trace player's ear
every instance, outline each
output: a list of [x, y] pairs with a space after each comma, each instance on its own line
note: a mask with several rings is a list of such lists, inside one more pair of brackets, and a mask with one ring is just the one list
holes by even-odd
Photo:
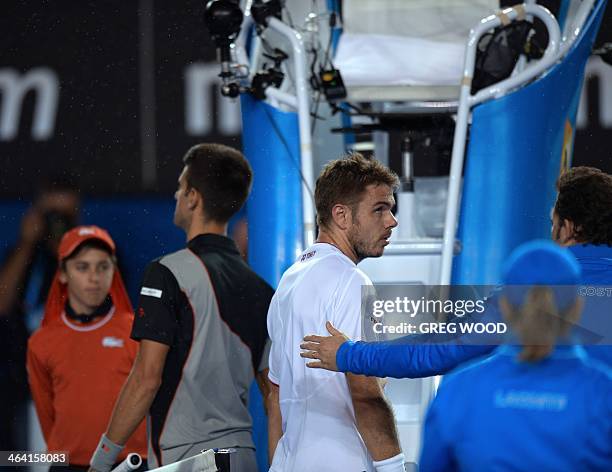
[[559, 222], [560, 227], [559, 234], [560, 241], [562, 244], [566, 243], [570, 243], [575, 240], [576, 236], [576, 232], [579, 228], [574, 222], [568, 219], [564, 219]]
[[341, 229], [344, 230], [348, 229], [351, 223], [352, 219], [351, 214], [351, 210], [349, 206], [341, 204], [337, 204], [332, 207], [331, 212], [333, 222]]
[[568, 219], [564, 219], [562, 225], [563, 227], [571, 238], [574, 238], [575, 234], [580, 228], [572, 221]]
[[187, 197], [187, 204], [188, 208], [192, 211], [199, 207], [202, 208], [202, 197], [200, 193], [193, 187], [188, 190]]

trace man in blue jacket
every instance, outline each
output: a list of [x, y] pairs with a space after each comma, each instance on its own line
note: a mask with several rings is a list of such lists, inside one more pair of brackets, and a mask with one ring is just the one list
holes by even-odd
[[[576, 258], [582, 269], [582, 281], [586, 305], [584, 312], [587, 321], [608, 330], [612, 320], [611, 309], [603, 310], [602, 306], [612, 307], [612, 296], [597, 296], [590, 290], [598, 286], [612, 286], [612, 177], [597, 169], [588, 167], [576, 167], [561, 175], [557, 183], [558, 196], [552, 214], [552, 238], [557, 244], [567, 247]], [[315, 360], [308, 363], [309, 367], [381, 377], [414, 378], [445, 374], [463, 362], [489, 354], [497, 346], [470, 344], [470, 340], [459, 337], [453, 344], [416, 344], [403, 339], [384, 343], [352, 342], [328, 322], [327, 329], [333, 335], [328, 337], [310, 335], [304, 338], [302, 357]], [[590, 345], [584, 347], [590, 356], [612, 366], [612, 347], [609, 341], [604, 345]], [[480, 321], [499, 321], [499, 313], [493, 300]]]

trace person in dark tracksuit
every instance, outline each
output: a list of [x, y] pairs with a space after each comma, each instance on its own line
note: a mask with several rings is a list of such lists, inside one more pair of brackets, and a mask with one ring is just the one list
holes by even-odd
[[252, 433], [252, 421], [248, 411], [249, 387], [256, 376], [265, 395], [269, 344], [266, 325], [267, 310], [273, 294], [273, 289], [247, 266], [234, 242], [226, 236], [228, 222], [246, 201], [251, 185], [251, 168], [241, 153], [229, 147], [215, 144], [200, 144], [190, 149], [183, 159], [185, 166], [178, 180], [174, 221], [187, 235], [187, 247], [151, 262], [146, 269], [131, 336], [140, 342], [139, 352], [131, 374], [116, 404], [109, 426], [92, 458], [91, 469], [107, 472], [137, 422], [148, 414], [149, 467], [154, 468], [176, 462], [212, 448], [235, 448], [230, 465], [232, 472], [248, 472], [257, 470]]

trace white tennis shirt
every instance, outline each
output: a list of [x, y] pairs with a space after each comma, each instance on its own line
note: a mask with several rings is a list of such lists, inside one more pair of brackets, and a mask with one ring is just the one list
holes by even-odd
[[324, 243], [316, 243], [304, 252], [283, 275], [269, 308], [267, 323], [272, 344], [269, 360], [269, 379], [279, 386], [283, 434], [276, 449], [270, 472], [312, 472], [335, 471], [352, 472], [373, 471], [372, 460], [356, 427], [354, 411], [345, 374], [306, 367], [306, 360], [299, 355], [303, 336], [307, 334], [329, 335], [324, 325], [327, 320], [353, 340], [362, 338], [361, 301], [362, 285], [372, 285], [371, 281], [350, 259], [334, 246]]

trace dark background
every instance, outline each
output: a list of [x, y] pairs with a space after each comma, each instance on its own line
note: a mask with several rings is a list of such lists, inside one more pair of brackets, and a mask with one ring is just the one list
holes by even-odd
[[[203, 1], [184, 0], [164, 2], [150, 0], [132, 1], [67, 1], [53, 2], [4, 0], [0, 23], [1, 38], [0, 71], [12, 70], [22, 75], [40, 66], [54, 70], [61, 84], [54, 133], [50, 139], [38, 142], [32, 138], [32, 119], [37, 98], [33, 90], [26, 94], [22, 105], [18, 137], [0, 141], [0, 157], [2, 164], [0, 175], [0, 198], [28, 198], [39, 178], [60, 173], [67, 169], [76, 174], [86, 195], [99, 197], [151, 193], [172, 194], [181, 165], [181, 157], [189, 146], [203, 140], [216, 141], [240, 147], [239, 133], [223, 133], [220, 128], [218, 114], [219, 95], [214, 84], [207, 85], [209, 130], [200, 134], [186, 132], [185, 119], [186, 96], [184, 75], [187, 65], [206, 62], [215, 67], [215, 53], [202, 22]], [[595, 165], [612, 173], [608, 143], [612, 142], [612, 129], [601, 127], [596, 112], [601, 103], [596, 78], [587, 79], [588, 99], [588, 128], [576, 130], [574, 165]], [[612, 41], [612, 8], [608, 6], [597, 43]], [[142, 25], [147, 8], [154, 11], [150, 36]], [[148, 139], [143, 139], [142, 117], [151, 122]], [[153, 163], [153, 174], [147, 177], [143, 174], [143, 162]], [[559, 1], [544, 1], [554, 12]], [[152, 44], [143, 52], [142, 44]], [[149, 95], [143, 94], [147, 87], [152, 91]], [[0, 105], [5, 104], [3, 89]]]
[[[22, 75], [39, 66], [54, 70], [60, 82], [59, 100], [53, 137], [39, 142], [32, 138], [32, 121], [37, 95], [32, 89], [26, 94], [23, 102], [18, 137], [7, 141], [0, 138], [0, 158], [3, 162], [0, 177], [0, 197], [24, 197], [41, 177], [58, 174], [67, 169], [77, 176], [86, 195], [100, 196], [149, 192], [173, 193], [181, 166], [181, 158], [189, 146], [205, 139], [240, 146], [239, 136], [220, 135], [216, 126], [216, 87], [210, 86], [208, 91], [212, 108], [206, 112], [211, 122], [211, 132], [204, 135], [188, 134], [185, 129], [185, 101], [184, 70], [190, 63], [215, 61], [215, 51], [204, 29], [202, 15], [204, 1], [149, 2], [127, 1], [97, 1], [25, 2], [3, 1], [4, 13], [0, 21], [1, 39], [0, 72], [10, 69]], [[154, 4], [153, 67], [144, 74], [139, 69], [144, 59], [140, 47], [147, 33], [140, 28], [142, 3]], [[154, 155], [144, 155], [140, 123], [145, 113], [154, 119]], [[156, 182], [143, 184], [142, 159], [156, 160]], [[145, 81], [154, 89], [154, 102], [143, 104], [141, 84]], [[5, 93], [2, 89], [2, 104]]]

